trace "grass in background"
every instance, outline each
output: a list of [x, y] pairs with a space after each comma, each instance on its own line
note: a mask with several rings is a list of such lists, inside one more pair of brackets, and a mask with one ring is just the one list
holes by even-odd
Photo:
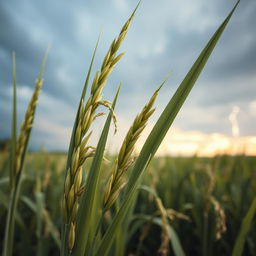
[[[211, 158], [189, 157], [162, 157], [153, 159], [139, 189], [138, 199], [135, 208], [134, 214], [131, 220], [125, 242], [125, 251], [124, 255], [133, 254], [142, 256], [156, 255], [161, 245], [161, 216], [154, 195], [143, 188], [148, 187], [155, 192], [168, 212], [168, 225], [175, 233], [182, 249], [186, 255], [202, 255], [202, 248], [203, 198], [205, 194], [205, 185], [208, 179], [207, 170], [215, 159]], [[17, 212], [13, 255], [25, 256], [30, 255], [39, 255], [39, 248], [42, 255], [59, 255], [60, 235], [61, 220], [59, 215], [60, 211], [60, 199], [62, 192], [66, 155], [43, 152], [29, 153], [24, 168], [24, 174], [21, 198]], [[256, 158], [245, 156], [224, 156], [217, 156], [218, 162], [215, 171], [215, 183], [213, 194], [221, 205], [225, 213], [227, 230], [219, 240], [215, 240], [215, 215], [214, 206], [210, 208], [208, 229], [212, 239], [208, 245], [209, 255], [232, 255], [238, 237], [241, 230], [243, 219], [246, 215], [255, 196], [256, 188]], [[6, 167], [7, 157], [1, 153], [0, 158], [0, 205], [0, 219], [2, 224], [5, 220], [8, 206], [8, 182], [5, 178], [8, 173], [8, 168]], [[41, 181], [41, 190], [44, 195], [44, 211], [48, 211], [48, 216], [41, 213], [41, 247], [36, 233], [38, 225], [36, 205], [37, 180]], [[255, 242], [256, 236], [255, 229], [251, 228], [255, 225], [255, 216], [249, 226], [249, 231], [245, 237], [242, 255], [254, 256], [256, 248]], [[170, 234], [170, 255], [182, 255], [174, 252], [174, 236]], [[104, 227], [110, 223], [113, 217], [113, 209], [104, 218]], [[104, 163], [104, 169], [111, 170], [114, 161]], [[1, 242], [3, 241], [4, 225], [0, 225]], [[141, 246], [137, 254], [137, 247], [142, 239]], [[84, 168], [85, 172], [89, 167], [90, 162]], [[1, 243], [0, 252], [4, 248]]]

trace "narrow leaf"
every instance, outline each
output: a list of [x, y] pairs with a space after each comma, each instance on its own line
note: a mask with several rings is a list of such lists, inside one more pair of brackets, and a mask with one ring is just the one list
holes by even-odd
[[[78, 109], [77, 112], [74, 124], [72, 131], [69, 147], [68, 152], [66, 168], [64, 184], [65, 185], [67, 172], [69, 168], [71, 163], [72, 153], [74, 149], [75, 144], [74, 146], [75, 141], [74, 141], [76, 129], [77, 129], [79, 113], [81, 108], [82, 100], [84, 100], [88, 86], [93, 65], [97, 50], [99, 44], [100, 36], [99, 36], [95, 46], [93, 54], [91, 60], [90, 64], [89, 69], [86, 76], [85, 82], [81, 96]], [[61, 250], [61, 255], [64, 255], [65, 251], [65, 247], [67, 243], [66, 241], [67, 237], [65, 224], [63, 220], [62, 219], [61, 234], [61, 239], [62, 243]]]
[[232, 256], [241, 256], [243, 252], [246, 236], [249, 231], [251, 227], [251, 224], [256, 213], [256, 197], [255, 197], [246, 215], [243, 220], [239, 234], [236, 240], [236, 241], [232, 254]]
[[[120, 224], [124, 219], [130, 207], [136, 196], [136, 190], [139, 184], [140, 180], [139, 179], [133, 184], [132, 188], [123, 201], [122, 205], [119, 211], [118, 211], [111, 224], [104, 235], [102, 240], [97, 251], [95, 255], [98, 256], [103, 256], [108, 255], [108, 253], [110, 249], [114, 239], [117, 231]], [[147, 163], [144, 167], [145, 170], [147, 167]]]
[[139, 184], [139, 180], [146, 168], [148, 164], [154, 155], [174, 120], [176, 116], [204, 67], [215, 46], [226, 26], [239, 2], [239, 0], [230, 13], [212, 37], [190, 70], [163, 112], [153, 128], [144, 145], [137, 160], [136, 161], [127, 185], [126, 194], [121, 205], [119, 212], [117, 213], [103, 238], [96, 255], [101, 256], [107, 255], [117, 231], [129, 210], [129, 209], [135, 198], [136, 188]]
[[12, 132], [11, 143], [11, 147], [10, 162], [11, 160], [10, 167], [10, 187], [12, 187], [14, 183], [15, 167], [15, 160], [16, 150], [17, 132], [17, 126], [16, 122], [17, 118], [16, 108], [16, 57], [14, 51], [13, 53], [13, 100], [12, 123]]
[[136, 162], [132, 173], [127, 186], [127, 190], [128, 192], [133, 183], [137, 180], [141, 173], [146, 162], [152, 157], [153, 157], [178, 113], [190, 92], [204, 67], [215, 46], [224, 30], [233, 13], [239, 2], [239, 0], [228, 16], [221, 25], [212, 37], [182, 82], [176, 91], [174, 95], [162, 113], [147, 139]]

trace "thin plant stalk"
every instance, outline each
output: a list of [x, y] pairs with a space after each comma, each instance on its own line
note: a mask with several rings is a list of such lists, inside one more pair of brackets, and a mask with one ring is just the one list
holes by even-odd
[[49, 47], [46, 52], [41, 65], [41, 69], [36, 83], [35, 90], [33, 94], [26, 113], [24, 122], [22, 124], [19, 138], [16, 141], [16, 67], [15, 54], [13, 54], [13, 104], [12, 127], [12, 142], [10, 170], [10, 184], [11, 188], [10, 199], [7, 216], [7, 220], [5, 229], [5, 233], [3, 249], [3, 256], [11, 256], [13, 253], [14, 229], [15, 227], [15, 218], [20, 192], [22, 182], [24, 161], [26, 156], [28, 144], [33, 124], [37, 103], [41, 86], [43, 82], [43, 76], [44, 68], [48, 53]]
[[203, 241], [202, 246], [202, 254], [203, 256], [207, 256], [208, 254], [207, 255], [208, 251], [208, 215], [205, 215], [204, 213], [203, 220], [203, 231], [202, 236], [203, 234], [202, 241]]
[[16, 111], [16, 57], [14, 51], [12, 55], [13, 63], [13, 103], [12, 124], [12, 136], [10, 160], [10, 175], [11, 199], [8, 210], [7, 217], [4, 242], [3, 256], [11, 255], [12, 253], [13, 236], [14, 226], [14, 218], [15, 218], [14, 214], [13, 214], [17, 204], [17, 200], [15, 195], [16, 193], [14, 189], [13, 188], [13, 183], [15, 170], [15, 166], [16, 144], [16, 120], [17, 116]]

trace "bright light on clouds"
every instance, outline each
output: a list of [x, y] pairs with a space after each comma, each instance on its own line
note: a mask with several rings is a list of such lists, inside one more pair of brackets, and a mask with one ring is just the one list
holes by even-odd
[[175, 155], [190, 156], [196, 154], [200, 156], [213, 156], [217, 154], [241, 154], [256, 155], [256, 137], [251, 136], [235, 138], [221, 134], [215, 133], [211, 134], [207, 134], [197, 131], [182, 131], [177, 129], [173, 129], [167, 136], [164, 140], [157, 153], [159, 155], [169, 155], [167, 154]]

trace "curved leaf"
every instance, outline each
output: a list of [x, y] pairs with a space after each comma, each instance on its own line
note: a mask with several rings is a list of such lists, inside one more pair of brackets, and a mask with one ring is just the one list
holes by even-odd
[[245, 241], [247, 233], [248, 233], [251, 227], [252, 220], [256, 213], [256, 197], [255, 197], [246, 215], [243, 220], [240, 231], [235, 244], [232, 254], [232, 256], [241, 256], [243, 251]]
[[197, 79], [204, 67], [215, 46], [224, 30], [237, 6], [240, 1], [237, 1], [235, 6], [224, 21], [217, 30], [201, 53], [196, 61], [182, 82], [162, 113], [143, 146], [143, 147], [136, 161], [127, 185], [126, 194], [123, 200], [119, 211], [114, 218], [113, 221], [106, 232], [100, 244], [96, 256], [103, 256], [107, 255], [115, 236], [119, 226], [122, 222], [129, 211], [129, 209], [136, 197], [136, 188], [138, 187], [140, 178], [145, 170], [148, 164], [155, 154], [171, 125], [194, 85]]

